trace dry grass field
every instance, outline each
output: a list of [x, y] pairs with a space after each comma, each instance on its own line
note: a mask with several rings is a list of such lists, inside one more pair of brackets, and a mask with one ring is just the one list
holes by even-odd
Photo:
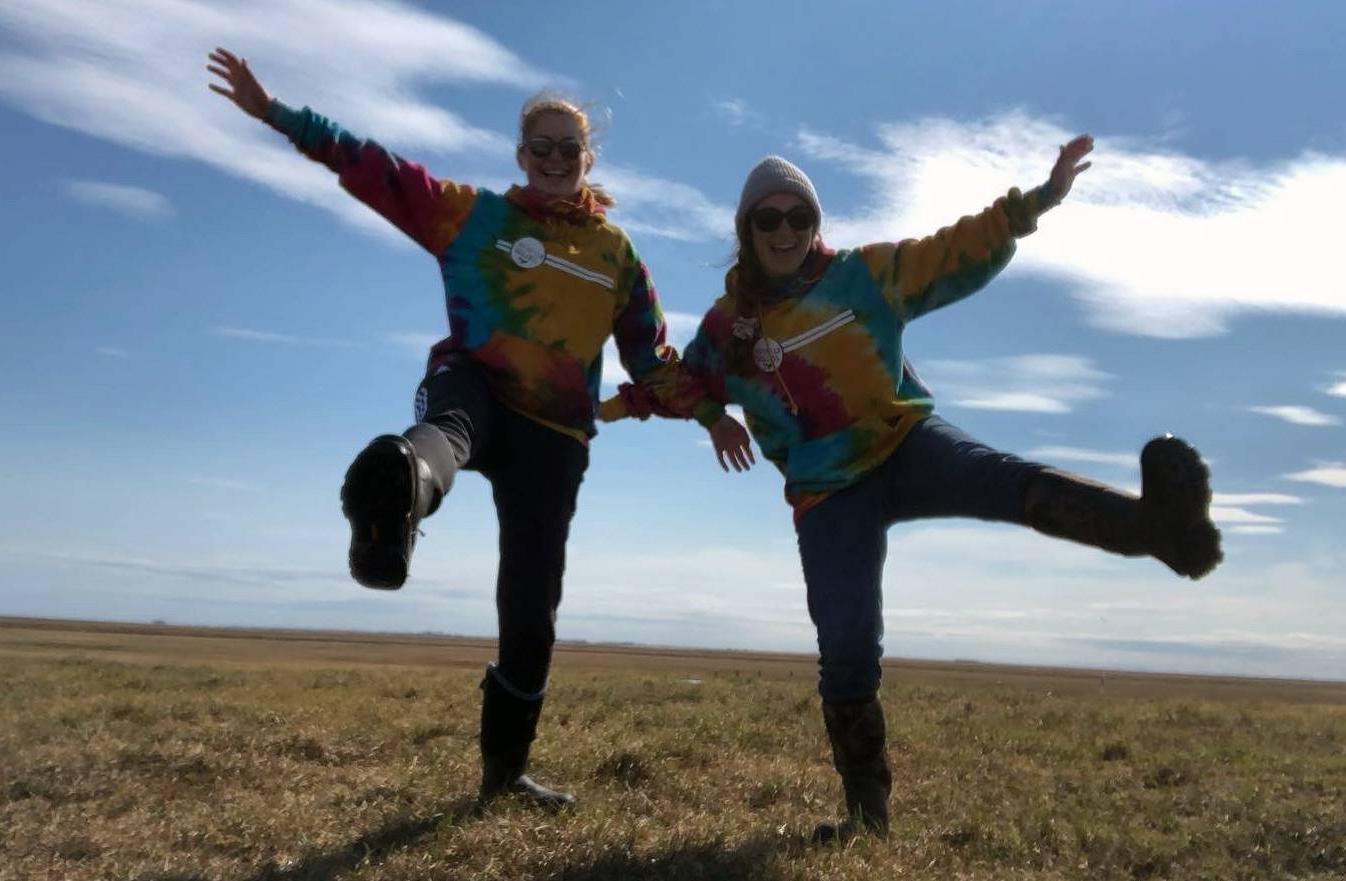
[[884, 690], [895, 779], [893, 835], [840, 848], [810, 848], [805, 835], [840, 802], [819, 718], [810, 657], [566, 645], [560, 652], [533, 764], [539, 778], [576, 792], [579, 809], [547, 816], [507, 801], [474, 811], [478, 682], [491, 644], [448, 638], [219, 630], [0, 619], [0, 879], [140, 879], [146, 881], [279, 881], [283, 879], [571, 879], [1048, 879], [1346, 879], [1346, 684], [1202, 678], [904, 662], [887, 666]]

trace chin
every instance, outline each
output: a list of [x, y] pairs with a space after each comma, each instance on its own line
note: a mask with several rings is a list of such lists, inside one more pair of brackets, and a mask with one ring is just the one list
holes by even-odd
[[572, 179], [561, 179], [543, 178], [534, 186], [546, 194], [562, 198], [570, 198], [577, 194], [580, 189], [579, 183]]

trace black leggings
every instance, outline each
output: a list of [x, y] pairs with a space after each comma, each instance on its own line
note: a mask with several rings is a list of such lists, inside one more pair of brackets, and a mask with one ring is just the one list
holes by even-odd
[[478, 471], [491, 483], [499, 524], [499, 563], [496, 592], [499, 634], [497, 675], [521, 697], [536, 697], [545, 692], [555, 635], [556, 610], [560, 602], [569, 526], [575, 512], [578, 490], [588, 463], [588, 448], [574, 438], [540, 424], [499, 403], [491, 393], [481, 368], [465, 356], [459, 356], [421, 381], [416, 400], [418, 424], [405, 433], [447, 490], [459, 468]]

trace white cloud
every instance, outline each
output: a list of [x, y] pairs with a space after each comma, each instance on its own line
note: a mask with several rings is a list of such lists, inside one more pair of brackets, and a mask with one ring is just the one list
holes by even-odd
[[[468, 152], [512, 170], [513, 131], [507, 134], [476, 127], [424, 97], [425, 87], [440, 83], [494, 83], [524, 89], [569, 85], [567, 80], [540, 71], [485, 34], [459, 22], [390, 0], [245, 0], [226, 6], [193, 0], [110, 0], [92, 6], [77, 0], [18, 0], [0, 6], [0, 23], [20, 38], [23, 49], [0, 52], [0, 99], [42, 120], [150, 154], [197, 160], [297, 200], [322, 207], [351, 224], [395, 242], [401, 239], [383, 220], [339, 190], [327, 170], [299, 156], [281, 136], [248, 117], [205, 87], [215, 78], [205, 70], [208, 52], [222, 45], [243, 55], [269, 92], [294, 106], [308, 104], [358, 134], [414, 154], [430, 168], [434, 154]], [[615, 216], [631, 231], [688, 242], [732, 234], [732, 210], [687, 185], [604, 163], [595, 174], [620, 200]], [[478, 185], [500, 185], [491, 172], [483, 172]]]
[[1284, 532], [1284, 528], [1280, 526], [1262, 525], [1238, 525], [1227, 528], [1229, 532], [1242, 535], [1267, 535], [1280, 534]]
[[594, 170], [593, 178], [609, 190], [618, 201], [612, 217], [630, 233], [655, 235], [679, 241], [704, 241], [724, 237], [727, 242], [733, 233], [733, 208], [714, 202], [699, 190], [686, 184], [648, 175], [619, 165], [601, 165]]
[[1346, 397], [1346, 378], [1329, 387], [1326, 391], [1327, 394], [1339, 397]]
[[1250, 524], [1261, 525], [1278, 524], [1283, 522], [1278, 518], [1267, 515], [1259, 514], [1237, 506], [1211, 504], [1210, 509], [1210, 517], [1219, 524]]
[[1346, 463], [1323, 463], [1317, 467], [1284, 475], [1286, 479], [1303, 482], [1315, 483], [1330, 487], [1346, 489]]
[[[1092, 168], [1079, 178], [1066, 203], [1042, 219], [1042, 231], [1023, 242], [1011, 270], [1048, 274], [1069, 283], [1097, 326], [1145, 336], [1179, 338], [1221, 333], [1226, 317], [1239, 312], [1272, 309], [1342, 315], [1346, 308], [1337, 286], [1335, 216], [1346, 191], [1346, 157], [1309, 153], [1275, 163], [1211, 162], [1131, 139], [1099, 137]], [[825, 134], [803, 129], [797, 143], [809, 158], [835, 163], [873, 183], [871, 203], [855, 215], [830, 218], [825, 230], [838, 246], [926, 235], [986, 205], [1013, 186], [1030, 187], [1046, 179], [1058, 145], [1074, 134], [1052, 121], [1012, 111], [976, 123], [933, 118], [878, 126], [878, 146], [871, 150]]]
[[64, 183], [65, 192], [71, 198], [84, 204], [112, 210], [135, 219], [148, 221], [166, 219], [174, 214], [173, 206], [167, 198], [157, 192], [139, 187], [84, 180], [69, 180]]
[[427, 358], [430, 349], [444, 337], [440, 335], [413, 332], [387, 334], [386, 339], [398, 348], [423, 361]]
[[1294, 405], [1280, 405], [1278, 406], [1253, 406], [1248, 408], [1251, 412], [1274, 417], [1295, 425], [1308, 426], [1325, 426], [1340, 425], [1340, 418], [1321, 412], [1309, 407]]
[[1214, 493], [1213, 504], [1234, 506], [1253, 505], [1298, 505], [1303, 504], [1305, 500], [1301, 497], [1279, 493], [1250, 493], [1240, 494]]
[[243, 53], [268, 90], [289, 103], [310, 105], [391, 146], [443, 152], [470, 151], [508, 157], [513, 138], [473, 126], [419, 96], [426, 85], [448, 82], [480, 82], [535, 89], [549, 78], [476, 29], [399, 3], [376, 0], [246, 0], [226, 5], [188, 0], [112, 0], [91, 4], [77, 0], [16, 0], [0, 5], [0, 25], [20, 40], [21, 48], [0, 52], [0, 99], [40, 119], [151, 154], [198, 160], [301, 201], [317, 204], [366, 229], [386, 225], [338, 189], [325, 169], [300, 157], [282, 138], [207, 89], [206, 54], [220, 44]]
[[262, 488], [257, 484], [226, 478], [202, 476], [188, 478], [187, 482], [193, 485], [234, 491], [249, 492], [260, 492]]
[[1057, 461], [1107, 465], [1135, 469], [1138, 465], [1138, 452], [1113, 452], [1063, 446], [1045, 446], [1032, 449], [1026, 454], [1027, 458], [1043, 461]]
[[227, 326], [215, 327], [212, 332], [217, 336], [262, 343], [296, 346], [354, 348], [359, 347], [359, 343], [343, 340], [305, 337], [268, 331]]
[[716, 113], [734, 127], [760, 123], [761, 115], [750, 107], [745, 100], [736, 98], [713, 101], [712, 106]]
[[1038, 354], [978, 361], [936, 360], [925, 362], [920, 373], [930, 380], [931, 389], [950, 406], [979, 409], [1058, 414], [1071, 412], [1075, 403], [1101, 398], [1109, 395], [1100, 385], [1111, 376], [1094, 368], [1090, 359], [1081, 356]]

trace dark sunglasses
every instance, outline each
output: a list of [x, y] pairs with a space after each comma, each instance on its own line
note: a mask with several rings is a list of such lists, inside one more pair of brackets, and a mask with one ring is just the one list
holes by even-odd
[[793, 230], [802, 232], [811, 228], [816, 224], [816, 216], [811, 208], [805, 205], [798, 205], [785, 212], [773, 207], [764, 207], [753, 210], [750, 214], [751, 223], [760, 231], [768, 233], [773, 232], [779, 228], [783, 220], [788, 223]]
[[559, 150], [561, 157], [568, 160], [578, 159], [584, 149], [581, 143], [576, 139], [567, 137], [558, 141], [546, 136], [536, 136], [528, 139], [521, 147], [526, 147], [532, 156], [539, 159], [545, 159], [552, 155], [554, 150]]

